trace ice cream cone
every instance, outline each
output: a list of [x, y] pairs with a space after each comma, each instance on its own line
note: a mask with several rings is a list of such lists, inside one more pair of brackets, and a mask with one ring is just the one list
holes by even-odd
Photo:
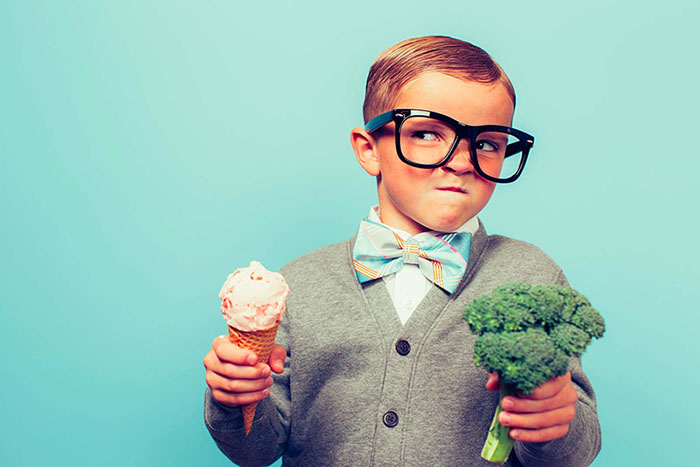
[[[229, 325], [229, 340], [236, 346], [253, 351], [256, 355], [259, 362], [267, 363], [277, 334], [278, 324], [267, 330], [251, 331], [242, 331]], [[241, 406], [246, 436], [250, 432], [258, 402], [252, 403]]]
[[[258, 362], [267, 363], [274, 343], [278, 327], [286, 308], [286, 300], [290, 292], [285, 280], [281, 274], [269, 271], [257, 261], [251, 261], [248, 267], [238, 269], [228, 276], [219, 293], [222, 314], [228, 325], [229, 331], [229, 340], [238, 347], [250, 350], [256, 354]], [[246, 436], [250, 432], [258, 402], [241, 406]]]

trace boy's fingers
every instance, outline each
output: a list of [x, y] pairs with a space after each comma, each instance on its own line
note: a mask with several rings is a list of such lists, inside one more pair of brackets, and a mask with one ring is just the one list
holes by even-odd
[[260, 401], [269, 395], [270, 391], [269, 389], [265, 389], [261, 391], [237, 394], [218, 390], [212, 390], [212, 397], [219, 403], [233, 407], [235, 407]]
[[252, 366], [243, 365], [243, 366], [222, 362], [217, 366], [211, 368], [211, 371], [216, 373], [226, 378], [235, 379], [248, 379], [250, 380], [263, 378], [269, 376], [270, 371], [266, 364], [259, 364]]
[[207, 383], [212, 390], [217, 390], [222, 392], [239, 393], [244, 393], [260, 391], [268, 388], [272, 385], [273, 381], [271, 377], [247, 380], [245, 379], [230, 379], [209, 371], [205, 378]]
[[284, 363], [286, 356], [286, 350], [282, 346], [275, 344], [272, 349], [268, 362], [271, 369], [277, 373], [282, 373], [284, 369]]
[[254, 352], [239, 347], [231, 343], [227, 338], [222, 338], [225, 336], [220, 336], [219, 338], [215, 339], [212, 347], [220, 360], [239, 365], [255, 365], [257, 362], [257, 357]]
[[493, 372], [488, 374], [488, 380], [486, 384], [486, 389], [489, 390], [494, 391], [499, 389], [499, 379], [498, 374], [497, 372]]
[[558, 439], [563, 437], [569, 432], [569, 424], [565, 424], [544, 429], [536, 430], [518, 429], [510, 431], [510, 436], [514, 439], [524, 442], [543, 442]]
[[578, 399], [578, 394], [572, 386], [566, 386], [552, 397], [544, 399], [528, 399], [509, 396], [505, 397], [501, 402], [503, 409], [510, 412], [521, 413], [534, 413], [543, 412], [563, 407], [574, 405]]
[[553, 378], [543, 383], [535, 389], [532, 394], [520, 394], [519, 397], [525, 399], [546, 399], [552, 397], [562, 390], [564, 386], [571, 383], [571, 375], [568, 370], [567, 373], [561, 376]]
[[529, 414], [522, 414], [507, 412], [501, 412], [499, 415], [499, 421], [503, 426], [530, 429], [544, 429], [555, 426], [569, 424], [574, 417], [576, 412], [574, 406], [568, 406], [546, 412]]

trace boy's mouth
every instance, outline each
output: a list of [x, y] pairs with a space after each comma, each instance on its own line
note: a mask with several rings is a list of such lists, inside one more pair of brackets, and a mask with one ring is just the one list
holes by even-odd
[[449, 191], [466, 194], [466, 190], [460, 187], [454, 186], [449, 186], [445, 187], [441, 187], [437, 188], [438, 190], [443, 191]]

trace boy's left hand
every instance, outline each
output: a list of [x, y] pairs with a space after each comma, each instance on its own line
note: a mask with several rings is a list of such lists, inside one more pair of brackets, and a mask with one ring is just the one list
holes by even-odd
[[[571, 380], [571, 375], [568, 371], [565, 375], [553, 378], [541, 384], [529, 395], [521, 394], [517, 397], [509, 396], [503, 398], [501, 405], [504, 411], [499, 414], [499, 422], [504, 426], [511, 427], [510, 436], [514, 439], [525, 442], [542, 442], [561, 438], [568, 433], [570, 421], [575, 417], [575, 404], [579, 398]], [[498, 373], [490, 373], [485, 387], [489, 390], [498, 390]]]

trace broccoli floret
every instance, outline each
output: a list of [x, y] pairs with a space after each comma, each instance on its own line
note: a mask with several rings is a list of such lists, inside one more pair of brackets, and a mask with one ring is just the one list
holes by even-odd
[[601, 338], [605, 330], [604, 320], [598, 312], [588, 304], [583, 306], [578, 307], [570, 322], [592, 337], [597, 338]]
[[[463, 315], [473, 334], [479, 335], [474, 344], [474, 363], [500, 375], [500, 398], [519, 392], [529, 394], [538, 386], [555, 376], [566, 374], [569, 356], [580, 356], [593, 338], [601, 338], [605, 330], [603, 318], [578, 291], [559, 285], [535, 286], [520, 282], [499, 285], [491, 294], [478, 297], [466, 307]], [[501, 410], [500, 399], [482, 453], [483, 458], [492, 462], [505, 463], [515, 441], [509, 436], [509, 429], [500, 425], [497, 418]]]
[[492, 302], [491, 297], [487, 295], [482, 295], [471, 302], [470, 306], [465, 311], [464, 318], [468, 323], [471, 329], [480, 334], [487, 332], [496, 332], [500, 330], [500, 320], [495, 311]]
[[565, 297], [556, 290], [551, 287], [545, 286], [532, 286], [530, 293], [536, 303], [532, 311], [535, 321], [541, 323], [544, 329], [548, 330], [560, 322], [563, 307], [565, 303]]
[[502, 374], [502, 378], [505, 383], [512, 385], [518, 390], [524, 393], [531, 393], [536, 386], [535, 382], [541, 380], [545, 381], [556, 375], [564, 374], [567, 369], [568, 359], [565, 353], [556, 346], [554, 342], [543, 329], [534, 327], [523, 331], [506, 331], [498, 333], [488, 332], [482, 335], [474, 344], [474, 360], [477, 366], [483, 366], [490, 372], [496, 371]]
[[564, 353], [568, 355], [580, 356], [584, 351], [586, 347], [591, 341], [591, 336], [583, 330], [576, 326], [567, 323], [563, 323], [555, 328], [550, 335], [555, 345]]

